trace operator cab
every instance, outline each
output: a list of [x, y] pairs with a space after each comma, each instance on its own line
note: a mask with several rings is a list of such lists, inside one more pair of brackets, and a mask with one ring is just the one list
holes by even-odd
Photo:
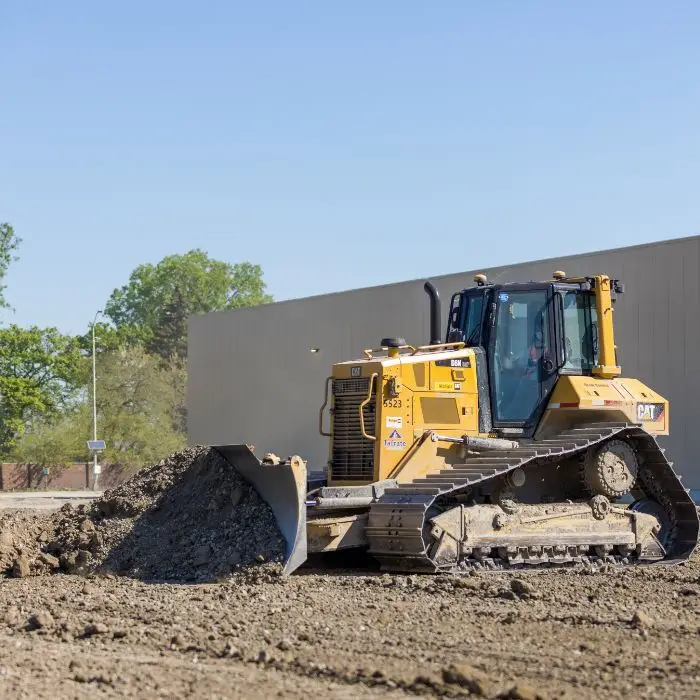
[[[555, 273], [554, 281], [501, 285], [488, 283], [484, 275], [476, 275], [477, 286], [463, 290], [452, 297], [448, 319], [447, 342], [463, 342], [485, 356], [490, 394], [491, 430], [497, 433], [529, 437], [533, 434], [559, 375], [591, 375], [598, 362], [598, 323], [593, 278], [566, 279], [563, 273]], [[622, 292], [622, 287], [615, 280], [615, 291]]]

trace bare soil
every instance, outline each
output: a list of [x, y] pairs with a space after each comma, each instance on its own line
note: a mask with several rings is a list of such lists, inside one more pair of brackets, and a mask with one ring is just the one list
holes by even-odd
[[436, 696], [611, 698], [696, 698], [700, 674], [700, 560], [687, 565], [598, 572], [566, 571], [521, 574], [489, 573], [463, 577], [391, 576], [371, 571], [354, 573], [335, 569], [301, 570], [288, 579], [253, 572], [221, 583], [185, 584], [149, 583], [121, 576], [59, 574], [0, 580], [0, 697], [176, 697], [211, 698], [319, 696], [337, 698]]
[[143, 697], [147, 698], [402, 697], [575, 698], [697, 698], [700, 681], [700, 556], [683, 565], [602, 569], [596, 572], [587, 567], [553, 571], [473, 573], [463, 576], [400, 576], [383, 574], [361, 559], [352, 570], [339, 559], [316, 561], [287, 578], [279, 576], [280, 539], [266, 506], [207, 451], [196, 450], [171, 456], [90, 505], [49, 515], [20, 511], [0, 514], [0, 670], [0, 697], [27, 698]]

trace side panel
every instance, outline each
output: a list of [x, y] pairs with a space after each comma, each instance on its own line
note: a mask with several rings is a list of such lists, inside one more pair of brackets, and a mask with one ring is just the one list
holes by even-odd
[[[335, 364], [330, 388], [333, 394], [329, 485], [358, 485], [388, 478], [398, 472], [427, 430], [433, 430], [455, 437], [467, 434], [476, 435], [479, 431], [479, 399], [474, 351], [469, 348], [444, 352], [403, 353], [397, 357], [383, 356]], [[361, 433], [360, 408], [368, 400], [363, 409], [365, 436]], [[369, 391], [371, 381], [374, 389], [371, 398]], [[435, 466], [426, 463], [426, 471]]]
[[[606, 421], [614, 422], [622, 417], [627, 422], [641, 425], [649, 434], [658, 435], [669, 435], [669, 401], [637, 379], [629, 378], [604, 379], [595, 377], [577, 376], [563, 376], [559, 378], [537, 432], [538, 437], [568, 426], [579, 420]], [[580, 416], [584, 410], [586, 415]]]

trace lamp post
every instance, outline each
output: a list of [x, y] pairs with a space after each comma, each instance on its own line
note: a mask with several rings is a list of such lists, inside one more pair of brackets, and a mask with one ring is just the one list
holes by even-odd
[[[92, 343], [93, 377], [93, 439], [96, 444], [97, 441], [97, 418], [96, 395], [96, 350], [95, 327], [98, 316], [102, 314], [102, 310], [98, 310], [95, 315], [92, 326]], [[93, 490], [96, 490], [97, 486], [99, 472], [98, 459], [98, 450], [93, 448], [93, 454], [94, 458], [93, 465]]]

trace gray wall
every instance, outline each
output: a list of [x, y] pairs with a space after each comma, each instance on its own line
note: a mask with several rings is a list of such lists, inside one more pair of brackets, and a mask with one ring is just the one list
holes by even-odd
[[[258, 456], [270, 450], [281, 455], [299, 454], [308, 459], [310, 468], [321, 468], [327, 460], [327, 440], [317, 434], [318, 411], [323, 397], [324, 381], [333, 362], [358, 357], [364, 347], [376, 347], [383, 336], [403, 336], [410, 343], [427, 342], [429, 333], [428, 299], [422, 288], [423, 280], [405, 282], [190, 318], [189, 339], [188, 428], [190, 444], [254, 443]], [[571, 275], [604, 273], [622, 279], [627, 289], [616, 306], [617, 345], [624, 375], [638, 377], [671, 400], [671, 437], [663, 440], [688, 487], [700, 489], [700, 463], [692, 457], [700, 453], [700, 377], [696, 357], [700, 348], [700, 236], [652, 244], [432, 278], [442, 296], [445, 317], [451, 293], [472, 284], [473, 273], [484, 271], [492, 281], [524, 281], [549, 279], [554, 269], [562, 269]]]

